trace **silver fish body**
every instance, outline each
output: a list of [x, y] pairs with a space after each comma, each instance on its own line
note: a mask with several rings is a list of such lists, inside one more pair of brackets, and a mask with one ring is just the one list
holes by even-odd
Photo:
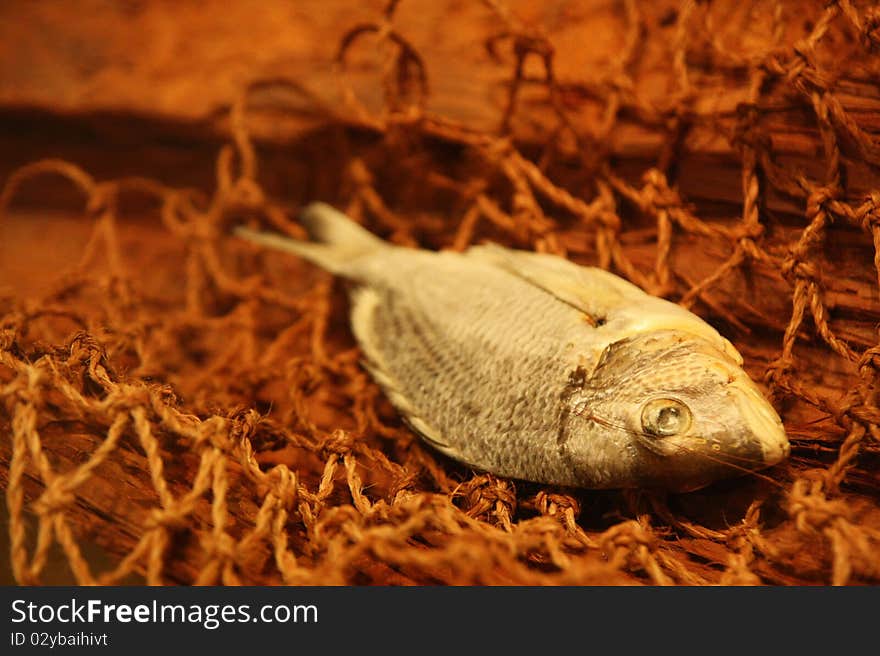
[[352, 329], [366, 357], [366, 366], [413, 429], [437, 449], [458, 461], [498, 475], [543, 483], [592, 488], [663, 487], [675, 490], [695, 489], [722, 478], [776, 464], [788, 455], [789, 445], [779, 417], [741, 367], [742, 358], [733, 346], [704, 321], [677, 305], [649, 295], [627, 281], [600, 269], [578, 266], [560, 257], [507, 249], [494, 245], [476, 246], [463, 253], [426, 251], [393, 246], [375, 237], [326, 204], [310, 205], [301, 216], [315, 241], [301, 242], [239, 228], [237, 234], [259, 244], [292, 252], [352, 281]]

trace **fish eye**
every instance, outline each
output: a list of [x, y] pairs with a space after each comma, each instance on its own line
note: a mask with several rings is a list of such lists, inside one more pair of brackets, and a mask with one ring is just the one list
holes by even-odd
[[642, 427], [645, 432], [653, 435], [663, 437], [675, 435], [687, 431], [691, 424], [692, 416], [690, 411], [686, 405], [675, 399], [662, 398], [651, 400], [643, 406], [641, 417]]

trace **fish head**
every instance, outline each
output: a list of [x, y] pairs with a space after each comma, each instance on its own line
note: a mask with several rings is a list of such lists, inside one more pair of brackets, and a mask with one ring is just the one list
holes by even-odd
[[781, 419], [756, 385], [732, 357], [707, 341], [684, 332], [669, 330], [640, 335], [618, 341], [607, 347], [592, 374], [586, 379], [571, 412], [579, 419], [595, 425], [593, 435], [605, 434], [610, 449], [625, 454], [617, 476], [635, 486], [660, 487], [680, 491], [697, 489], [717, 480], [773, 466], [789, 455], [789, 445]]

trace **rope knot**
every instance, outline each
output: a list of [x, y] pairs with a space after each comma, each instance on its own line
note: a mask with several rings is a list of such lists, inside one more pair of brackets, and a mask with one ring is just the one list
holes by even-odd
[[874, 227], [880, 227], [880, 191], [875, 190], [866, 196], [863, 204], [859, 212], [858, 216], [861, 225], [867, 232], [873, 232]]
[[103, 345], [92, 335], [84, 331], [78, 331], [68, 344], [69, 354], [67, 361], [68, 365], [77, 363], [87, 367], [89, 378], [103, 387], [106, 391], [110, 391], [115, 374], [109, 362], [109, 358]]
[[230, 437], [237, 441], [241, 441], [249, 439], [255, 435], [260, 420], [260, 416], [258, 412], [252, 409], [244, 409], [237, 409], [228, 417], [231, 422], [230, 433]]
[[16, 337], [16, 330], [13, 328], [0, 329], [0, 351], [11, 351], [15, 345]]
[[792, 285], [799, 281], [804, 281], [818, 284], [819, 278], [819, 269], [815, 264], [809, 261], [801, 259], [799, 255], [795, 253], [790, 253], [783, 262], [781, 268], [781, 272], [784, 279]]
[[235, 561], [238, 556], [238, 544], [232, 536], [226, 533], [216, 536], [208, 550], [208, 552], [224, 561]]
[[498, 162], [507, 159], [513, 150], [512, 142], [506, 137], [499, 137], [487, 143], [484, 148], [486, 159], [492, 162]]
[[811, 220], [821, 211], [825, 210], [825, 205], [831, 201], [835, 200], [839, 192], [839, 187], [822, 186], [812, 188], [807, 198], [806, 215]]
[[763, 381], [772, 389], [785, 382], [792, 374], [794, 370], [794, 364], [790, 358], [781, 357], [769, 364], [763, 377]]
[[237, 180], [232, 192], [231, 202], [246, 207], [257, 207], [261, 206], [266, 202], [265, 193], [258, 183], [253, 179], [242, 177]]
[[613, 210], [600, 211], [596, 216], [597, 220], [601, 223], [604, 228], [615, 233], [619, 232], [621, 229], [621, 219]]
[[858, 369], [860, 376], [864, 376], [871, 375], [876, 376], [879, 371], [880, 373], [880, 345], [869, 348], [865, 351], [861, 357], [858, 364]]
[[494, 510], [496, 515], [500, 505], [502, 509], [506, 510], [508, 515], [516, 508], [516, 496], [515, 489], [512, 483], [504, 479], [500, 479], [489, 474], [474, 477], [462, 485], [459, 489], [459, 495], [465, 499], [467, 513], [471, 516], [476, 517]]
[[[759, 235], [756, 237], [748, 237], [750, 236], [743, 237], [739, 240], [739, 244], [745, 254], [751, 259], [755, 261], [760, 261], [762, 258], [762, 253], [755, 241], [761, 236]], [[763, 234], [763, 225], [761, 228]]]
[[54, 481], [48, 486], [40, 497], [34, 502], [33, 506], [39, 515], [50, 515], [62, 511], [75, 502], [75, 497], [73, 493], [66, 489], [64, 485], [65, 481], [59, 478]]
[[540, 491], [535, 498], [535, 503], [538, 510], [541, 514], [551, 516], [564, 515], [567, 510], [571, 510], [576, 518], [580, 513], [581, 508], [579, 501], [574, 497], [570, 495]]
[[112, 207], [115, 200], [115, 196], [117, 189], [115, 183], [106, 182], [96, 184], [92, 189], [87, 201], [86, 208], [86, 212], [91, 216], [96, 216], [102, 214]]
[[106, 359], [106, 353], [103, 347], [94, 336], [85, 331], [78, 331], [71, 339], [68, 344], [69, 358], [68, 362], [77, 362], [84, 363], [96, 360]]
[[618, 550], [632, 551], [640, 547], [644, 547], [650, 550], [656, 545], [657, 539], [653, 532], [646, 530], [637, 520], [629, 520], [612, 527], [600, 536], [600, 548], [607, 553], [612, 553]]
[[798, 87], [802, 89], [806, 88], [805, 83], [809, 81], [810, 73], [812, 69], [811, 58], [812, 60], [812, 48], [805, 40], [800, 40], [793, 45], [792, 50], [794, 56], [787, 62], [781, 62], [781, 66], [783, 73], [787, 79]]
[[337, 429], [323, 439], [320, 446], [320, 450], [326, 455], [332, 454], [339, 455], [345, 455], [351, 452], [354, 447], [356, 441], [354, 436], [347, 431], [341, 429]]
[[186, 518], [189, 513], [176, 508], [170, 509], [156, 508], [153, 509], [144, 523], [145, 527], [148, 531], [159, 528], [165, 528], [171, 530], [179, 530], [187, 528]]
[[682, 206], [681, 200], [677, 192], [669, 187], [666, 176], [660, 171], [656, 169], [651, 169], [644, 174], [643, 179], [645, 184], [642, 190], [641, 197], [641, 207], [645, 210], [652, 208], [659, 210]]
[[470, 489], [466, 492], [465, 497], [472, 505], [477, 503], [480, 499], [492, 503], [498, 501], [511, 506], [516, 503], [516, 495], [510, 482], [503, 479], [499, 479], [493, 476], [486, 475], [476, 477], [470, 481]]
[[291, 471], [286, 465], [280, 464], [272, 468], [269, 474], [274, 484], [270, 493], [276, 496], [279, 506], [286, 509], [290, 509], [294, 507], [298, 498], [298, 483], [296, 473]]
[[189, 222], [186, 227], [186, 235], [194, 245], [199, 245], [203, 243], [217, 240], [221, 233], [218, 227], [211, 220], [207, 215], [205, 215]]
[[[820, 532], [836, 520], [841, 518], [845, 519], [848, 513], [846, 506], [841, 500], [829, 500], [824, 492], [822, 482], [825, 475], [825, 471], [817, 471], [814, 478], [804, 478], [795, 482], [789, 496], [789, 513], [794, 519], [799, 530], [804, 531], [809, 529]], [[810, 472], [805, 472], [804, 476], [809, 476]]]

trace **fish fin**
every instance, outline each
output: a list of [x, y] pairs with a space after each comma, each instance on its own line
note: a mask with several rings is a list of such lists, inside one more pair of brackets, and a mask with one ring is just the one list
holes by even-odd
[[460, 453], [442, 437], [441, 433], [422, 418], [418, 409], [403, 392], [386, 365], [374, 329], [375, 317], [380, 305], [380, 297], [377, 291], [368, 287], [359, 287], [351, 293], [351, 323], [353, 331], [367, 359], [364, 366], [383, 390], [390, 401], [401, 413], [407, 424], [426, 441], [443, 453], [455, 459], [462, 460]]
[[608, 314], [625, 302], [645, 294], [638, 287], [603, 270], [580, 266], [557, 256], [510, 249], [494, 244], [486, 244], [469, 248], [467, 254], [487, 261], [533, 284], [554, 296], [561, 301], [585, 313], [598, 324], [604, 323]]
[[300, 219], [313, 241], [308, 242], [293, 239], [279, 234], [256, 231], [244, 226], [237, 226], [234, 231], [236, 235], [258, 245], [293, 254], [303, 258], [335, 274], [346, 276], [352, 275], [351, 261], [390, 245], [370, 233], [344, 214], [324, 203], [316, 202], [305, 207], [300, 214]]
[[733, 345], [706, 322], [679, 305], [647, 293], [637, 286], [603, 269], [581, 266], [558, 256], [510, 249], [493, 244], [487, 244], [470, 248], [467, 254], [490, 262], [519, 277], [526, 280], [587, 315], [598, 331], [636, 334], [664, 330], [678, 330], [705, 339], [739, 365], [744, 361]]

